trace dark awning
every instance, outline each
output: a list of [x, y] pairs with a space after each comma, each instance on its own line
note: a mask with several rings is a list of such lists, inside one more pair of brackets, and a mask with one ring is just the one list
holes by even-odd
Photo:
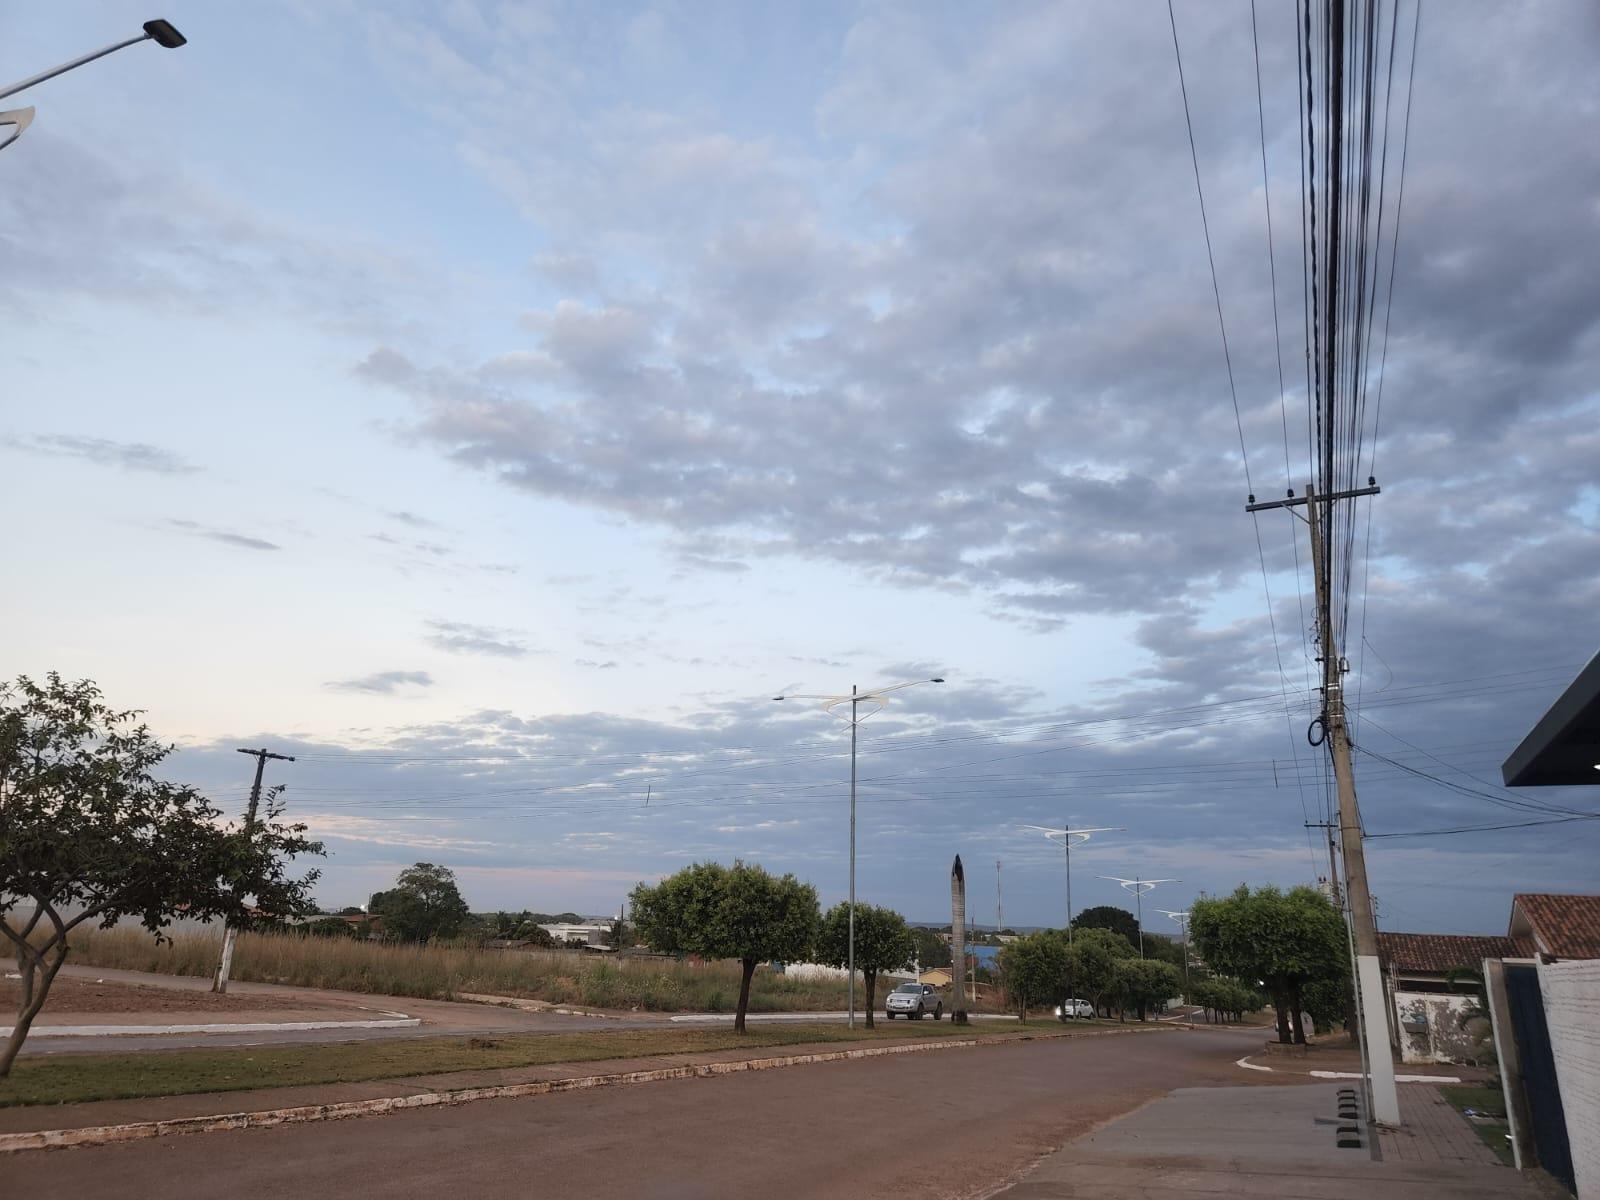
[[1600, 668], [1600, 654], [1596, 655], [1548, 710], [1502, 766], [1502, 775], [1507, 787], [1600, 785]]

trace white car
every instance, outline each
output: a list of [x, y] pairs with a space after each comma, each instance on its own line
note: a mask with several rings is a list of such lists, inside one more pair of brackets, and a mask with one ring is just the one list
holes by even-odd
[[1054, 1011], [1056, 1016], [1063, 1020], [1074, 1018], [1093, 1018], [1095, 1014], [1094, 1009], [1087, 1001], [1079, 998], [1073, 998], [1056, 1007]]
[[925, 984], [908, 982], [900, 985], [888, 994], [885, 1003], [885, 1015], [888, 1020], [898, 1016], [920, 1020], [925, 1014], [931, 1013], [936, 1021], [942, 1019], [942, 1000], [934, 988]]

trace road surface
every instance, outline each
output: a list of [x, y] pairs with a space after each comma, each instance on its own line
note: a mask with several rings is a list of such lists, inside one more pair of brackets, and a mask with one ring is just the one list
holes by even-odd
[[961, 1197], [985, 1194], [1088, 1129], [1179, 1087], [1209, 1084], [1254, 1085], [1232, 1062], [1260, 1043], [1259, 1033], [1172, 1030], [1078, 1039], [1014, 1043], [474, 1104], [303, 1126], [195, 1135], [100, 1147], [13, 1155], [1, 1167], [8, 1194], [27, 1196], [205, 1198], [228, 1196], [291, 1200], [362, 1196], [406, 1198], [642, 1197], [659, 1200], [693, 1197]]

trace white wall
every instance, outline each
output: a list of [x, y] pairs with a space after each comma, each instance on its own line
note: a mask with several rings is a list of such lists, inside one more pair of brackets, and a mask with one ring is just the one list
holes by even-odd
[[1600, 960], [1578, 960], [1537, 966], [1561, 1096], [1567, 1124], [1579, 1200], [1600, 1200]]
[[[1477, 1004], [1472, 996], [1398, 990], [1393, 993], [1402, 1061], [1406, 1063], [1464, 1063], [1475, 1057], [1471, 1028], [1462, 1024], [1461, 1015]], [[1408, 1033], [1403, 1022], [1418, 1016], [1426, 1017], [1427, 1033]]]

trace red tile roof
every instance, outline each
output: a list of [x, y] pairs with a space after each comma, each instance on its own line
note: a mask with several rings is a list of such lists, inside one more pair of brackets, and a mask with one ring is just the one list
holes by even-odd
[[1519, 910], [1527, 920], [1540, 951], [1558, 959], [1600, 959], [1600, 895], [1518, 894], [1513, 898], [1513, 927]]
[[1530, 948], [1520, 946], [1510, 937], [1378, 932], [1379, 959], [1385, 969], [1441, 975], [1456, 967], [1481, 972], [1483, 959], [1531, 957]]

